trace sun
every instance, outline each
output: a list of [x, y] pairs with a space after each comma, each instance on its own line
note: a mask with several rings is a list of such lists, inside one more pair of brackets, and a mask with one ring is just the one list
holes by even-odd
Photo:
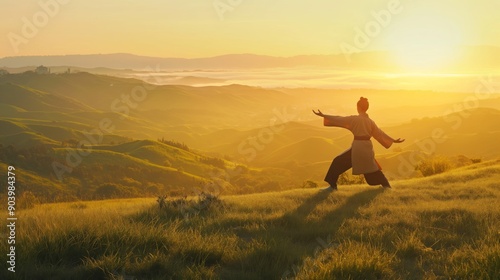
[[443, 18], [443, 15], [429, 14], [415, 16], [409, 16], [393, 23], [395, 25], [389, 38], [389, 42], [390, 46], [394, 52], [396, 61], [402, 68], [413, 71], [436, 70], [444, 68], [448, 66], [460, 58], [460, 47], [462, 44], [462, 34], [459, 26], [450, 19]]

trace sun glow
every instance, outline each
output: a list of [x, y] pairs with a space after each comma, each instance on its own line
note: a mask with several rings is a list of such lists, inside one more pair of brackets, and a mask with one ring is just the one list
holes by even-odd
[[395, 54], [395, 59], [403, 68], [416, 71], [427, 70], [436, 70], [444, 68], [460, 58], [460, 46], [462, 42], [461, 28], [451, 21], [443, 18], [439, 15], [428, 14], [424, 17], [410, 17], [400, 20], [391, 35], [390, 42]]

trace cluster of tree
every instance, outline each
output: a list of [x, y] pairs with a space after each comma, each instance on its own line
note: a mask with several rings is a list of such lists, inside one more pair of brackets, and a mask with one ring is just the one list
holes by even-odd
[[175, 147], [176, 147], [183, 150], [190, 151], [189, 147], [186, 144], [170, 140], [165, 140], [162, 136], [162, 138], [157, 140], [158, 142], [169, 145]]
[[225, 168], [225, 164], [224, 160], [219, 158], [213, 157], [200, 157], [199, 160], [199, 162], [213, 166], [219, 168], [223, 169]]

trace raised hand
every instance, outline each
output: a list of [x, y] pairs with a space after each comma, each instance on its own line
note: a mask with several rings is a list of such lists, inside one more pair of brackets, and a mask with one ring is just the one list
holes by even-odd
[[317, 112], [313, 110], [312, 110], [315, 115], [322, 117], [324, 117], [324, 115], [318, 108], [318, 112]]

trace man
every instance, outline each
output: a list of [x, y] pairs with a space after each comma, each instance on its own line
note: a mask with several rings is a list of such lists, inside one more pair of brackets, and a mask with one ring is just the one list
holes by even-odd
[[370, 106], [367, 98], [361, 97], [357, 104], [358, 115], [348, 116], [338, 116], [324, 115], [319, 109], [317, 113], [313, 109], [313, 113], [324, 118], [324, 126], [332, 126], [345, 128], [351, 131], [354, 135], [354, 139], [351, 148], [341, 154], [334, 159], [324, 180], [331, 185], [324, 190], [337, 190], [337, 181], [340, 175], [352, 167], [352, 175], [364, 174], [366, 180], [369, 185], [381, 185], [385, 188], [392, 188], [374, 157], [374, 152], [371, 137], [375, 138], [381, 145], [388, 149], [394, 143], [401, 143], [406, 140], [400, 138], [394, 139], [389, 136], [379, 129], [373, 120], [371, 120], [366, 112]]

